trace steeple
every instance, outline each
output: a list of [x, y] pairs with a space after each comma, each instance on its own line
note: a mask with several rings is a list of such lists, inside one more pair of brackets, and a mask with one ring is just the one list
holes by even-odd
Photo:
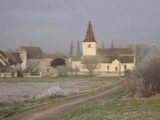
[[89, 21], [87, 32], [86, 37], [83, 42], [96, 42], [95, 38], [94, 37], [94, 33], [93, 33], [91, 21]]

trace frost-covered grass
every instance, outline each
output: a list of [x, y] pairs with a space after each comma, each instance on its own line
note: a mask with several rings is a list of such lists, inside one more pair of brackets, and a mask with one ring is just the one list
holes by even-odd
[[117, 78], [95, 78], [83, 77], [79, 77], [75, 79], [74, 77], [63, 77], [61, 78], [47, 78], [31, 79], [21, 78], [15, 79], [17, 78], [9, 79], [0, 79], [0, 118], [2, 117], [9, 116], [17, 112], [19, 112], [39, 106], [45, 104], [47, 104], [59, 101], [64, 100], [65, 97], [81, 94], [79, 93], [83, 94], [89, 91], [91, 91], [95, 89], [100, 88], [104, 86], [109, 85], [118, 80]]
[[108, 99], [99, 101], [94, 103], [92, 103], [86, 106], [81, 107], [80, 109], [74, 112], [68, 114], [62, 119], [65, 120], [160, 120], [160, 96], [156, 97], [148, 98], [147, 99], [141, 98], [132, 98], [134, 99], [127, 98], [126, 94], [124, 91], [120, 91], [112, 96]]
[[1, 105], [3, 103], [22, 102], [25, 102], [23, 101], [34, 99], [38, 99], [46, 97], [64, 96], [66, 96], [70, 94], [75, 94], [79, 92], [79, 87], [76, 85], [78, 84], [77, 82], [73, 82], [53, 83], [6, 83], [2, 82], [4, 83], [0, 83], [0, 101]]
[[74, 80], [76, 79], [71, 78], [67, 79], [63, 78], [51, 79], [46, 79], [46, 81], [43, 77], [43, 79], [22, 79], [22, 82], [19, 78], [18, 80], [14, 79], [0, 81], [0, 104], [4, 103], [23, 102], [29, 100], [36, 99], [40, 99], [46, 97], [47, 97], [66, 96], [80, 93], [104, 86], [104, 85], [108, 84], [108, 85], [112, 83], [117, 80], [104, 78], [93, 78], [95, 79], [87, 78], [81, 78]]

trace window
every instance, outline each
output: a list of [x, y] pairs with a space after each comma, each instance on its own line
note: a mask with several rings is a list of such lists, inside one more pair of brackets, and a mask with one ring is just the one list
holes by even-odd
[[118, 71], [118, 67], [115, 67], [115, 71]]
[[127, 65], [124, 65], [124, 70], [128, 69], [127, 68]]
[[91, 46], [91, 44], [88, 44], [89, 49]]

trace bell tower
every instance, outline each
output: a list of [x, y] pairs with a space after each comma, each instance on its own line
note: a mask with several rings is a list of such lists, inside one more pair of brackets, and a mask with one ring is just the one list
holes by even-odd
[[83, 42], [83, 56], [95, 56], [96, 54], [96, 41], [94, 37], [94, 34], [92, 29], [92, 25], [90, 21], [89, 22], [88, 27], [86, 35], [86, 37]]

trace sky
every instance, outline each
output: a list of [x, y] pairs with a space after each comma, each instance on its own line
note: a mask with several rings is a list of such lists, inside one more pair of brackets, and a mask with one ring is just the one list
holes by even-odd
[[46, 52], [50, 52], [61, 51], [66, 53], [69, 52], [70, 43], [73, 41], [76, 49], [76, 42], [78, 41], [82, 42], [84, 40], [87, 30], [88, 22], [91, 21], [96, 41], [100, 47], [104, 40], [105, 46], [109, 47], [112, 41], [114, 41], [114, 44], [118, 46], [125, 45], [129, 45], [133, 43], [146, 43], [155, 45], [160, 47], [160, 0], [0, 0], [0, 50], [7, 50], [11, 49], [13, 50], [22, 45], [31, 46], [38, 46], [42, 48]]

